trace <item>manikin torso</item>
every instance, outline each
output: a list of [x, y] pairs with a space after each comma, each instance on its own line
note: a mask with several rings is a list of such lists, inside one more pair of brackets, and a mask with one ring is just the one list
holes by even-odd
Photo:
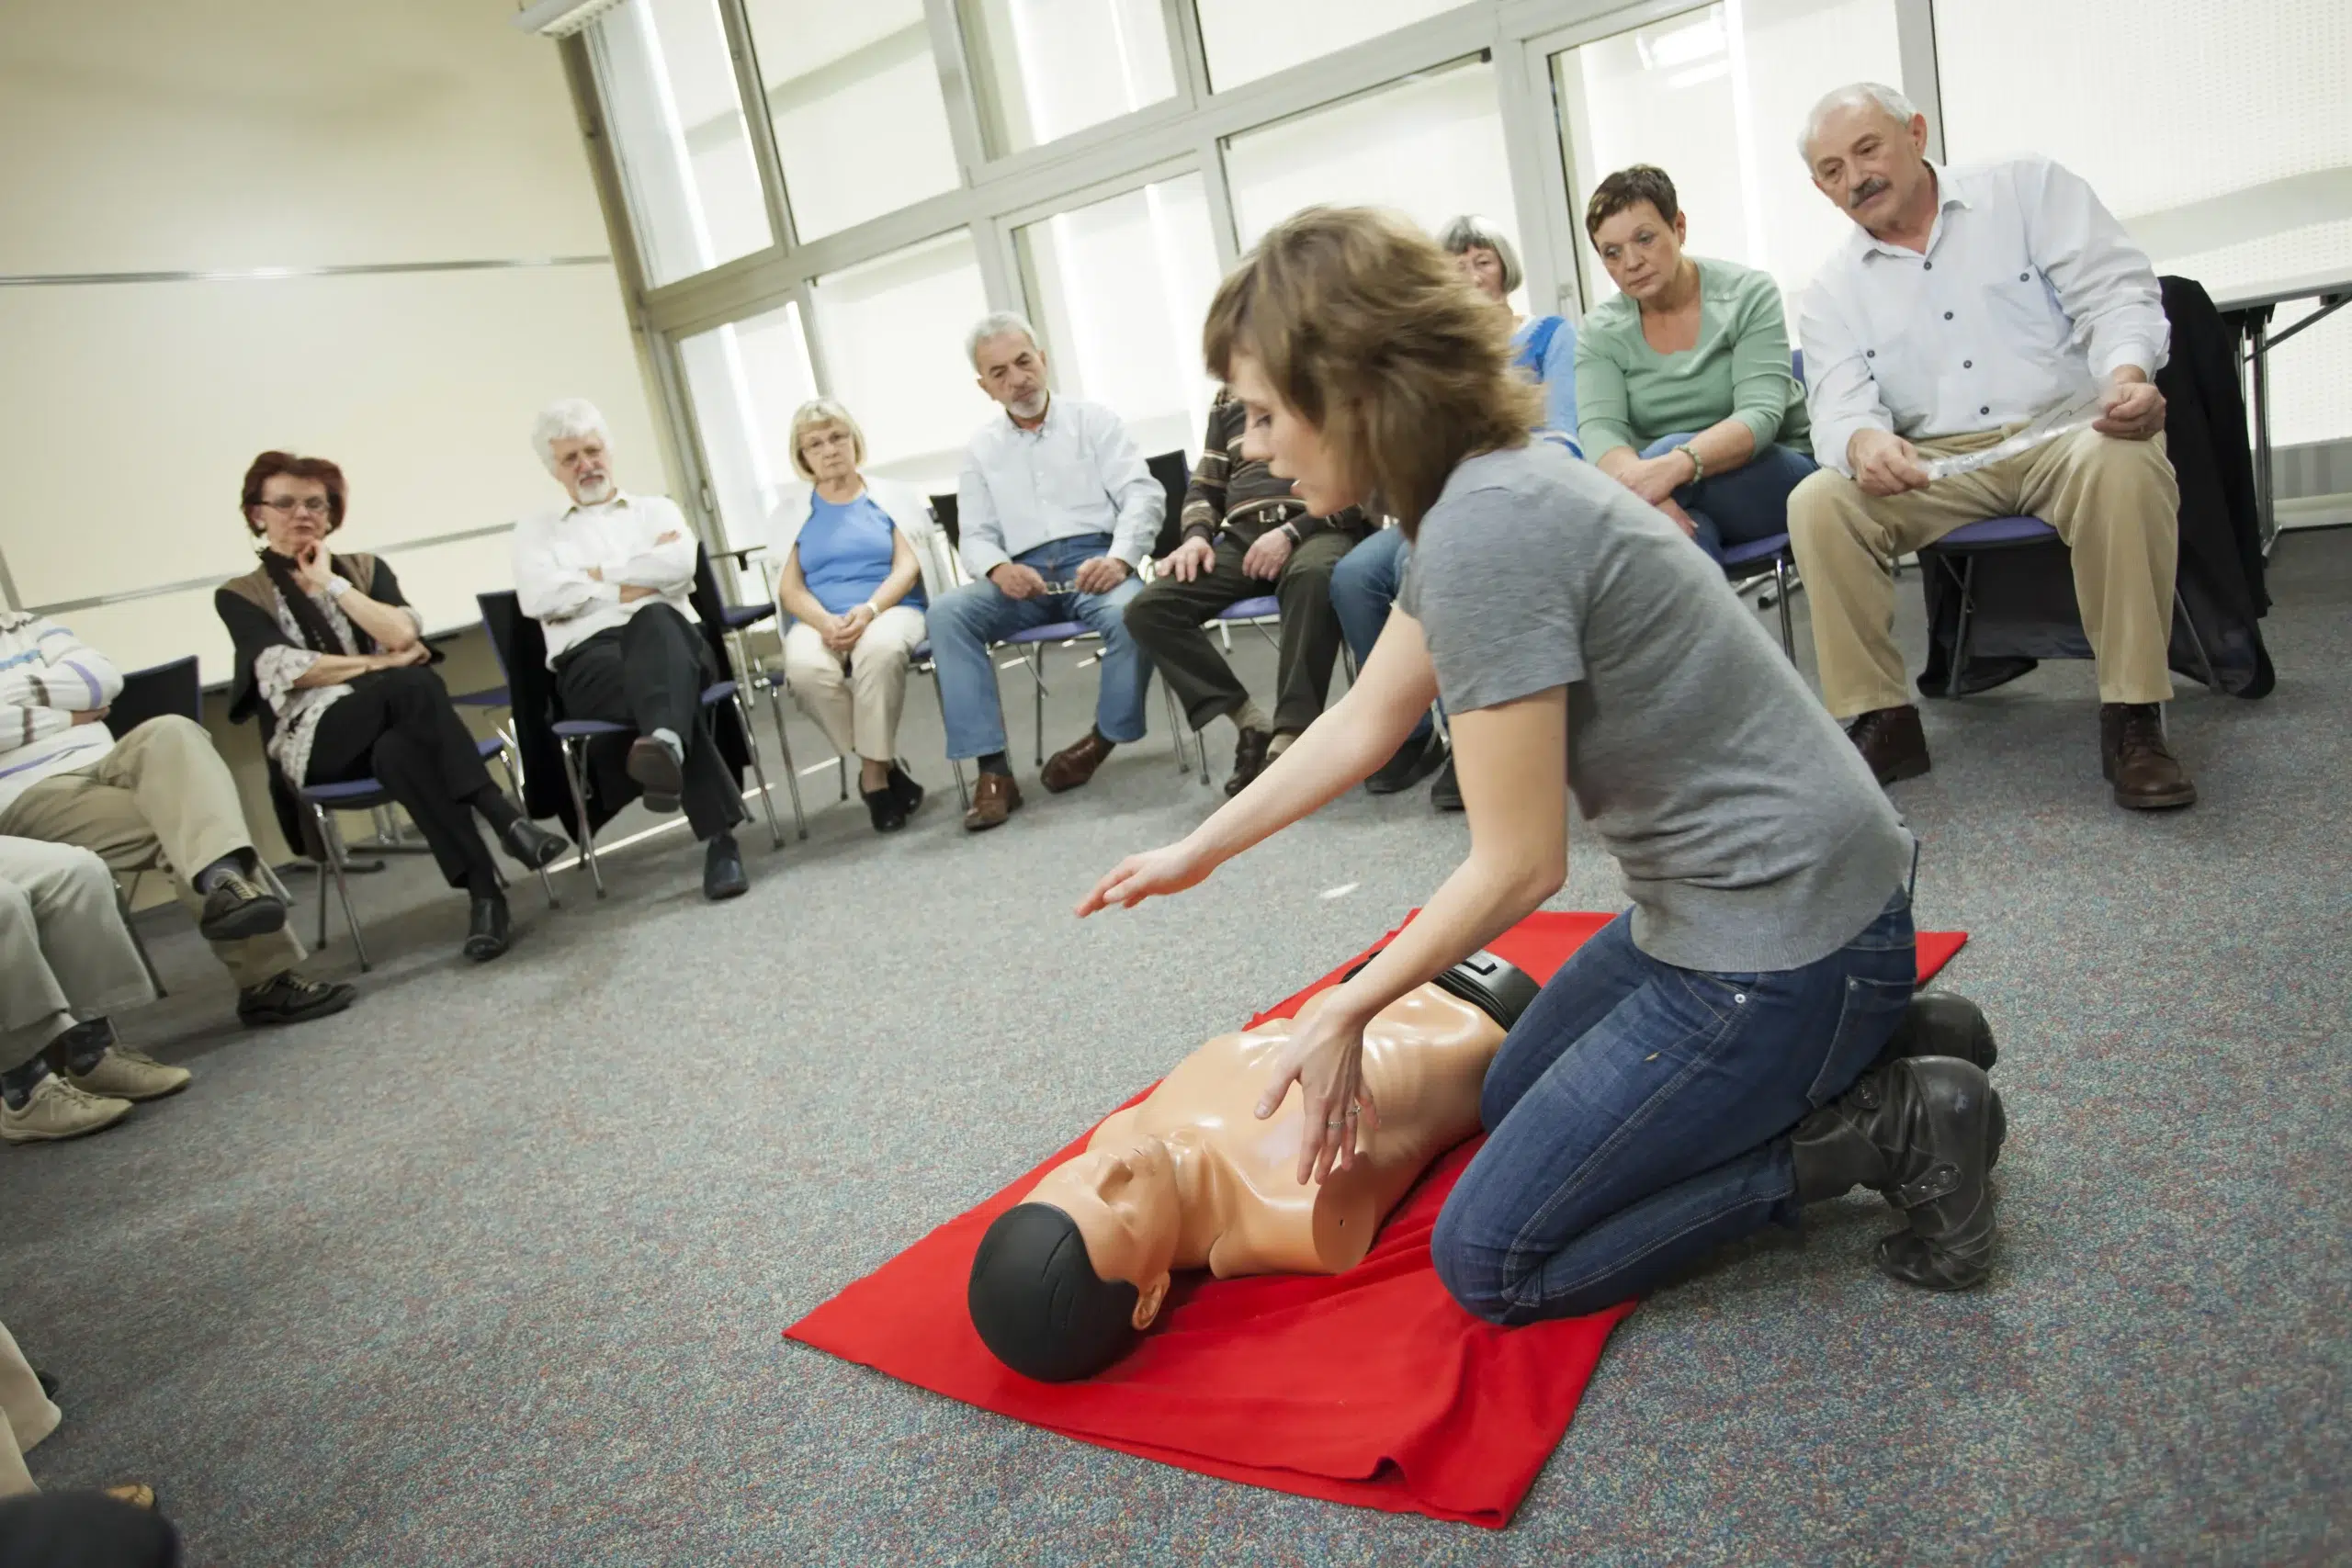
[[[1487, 1012], [1426, 983], [1382, 1010], [1364, 1030], [1363, 1078], [1378, 1114], [1376, 1129], [1362, 1135], [1356, 1165], [1315, 1186], [1296, 1179], [1303, 1099], [1295, 1084], [1273, 1116], [1261, 1122], [1253, 1112], [1295, 1026], [1288, 1019], [1211, 1040], [1185, 1058], [1142, 1102], [1108, 1118], [1089, 1141], [1089, 1150], [1119, 1149], [1153, 1137], [1167, 1145], [1186, 1199], [1172, 1269], [1209, 1268], [1218, 1277], [1272, 1272], [1334, 1273], [1363, 1258], [1382, 1221], [1437, 1157], [1477, 1131], [1480, 1086], [1505, 1032]], [[1302, 1021], [1318, 1010], [1326, 997], [1319, 993], [1299, 1010]]]

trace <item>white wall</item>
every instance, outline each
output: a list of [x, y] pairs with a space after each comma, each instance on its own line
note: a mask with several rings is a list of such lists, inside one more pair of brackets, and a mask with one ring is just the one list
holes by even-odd
[[[38, 608], [242, 572], [252, 560], [235, 495], [251, 457], [273, 446], [327, 456], [343, 465], [353, 489], [348, 543], [388, 554], [435, 626], [470, 622], [474, 592], [508, 586], [501, 538], [402, 551], [402, 543], [506, 524], [556, 494], [526, 445], [533, 411], [559, 394], [594, 398], [613, 423], [626, 484], [665, 486], [645, 390], [610, 265], [300, 276], [304, 268], [603, 255], [608, 245], [554, 46], [512, 29], [500, 0], [402, 0], [398, 6], [248, 0], [229, 7], [141, 0], [86, 5], [12, 5], [0, 60], [0, 276], [297, 268], [297, 276], [0, 286], [0, 459], [10, 477], [0, 544], [22, 604]], [[202, 588], [77, 610], [66, 616], [129, 668], [197, 651], [209, 680], [225, 679], [227, 646]]]

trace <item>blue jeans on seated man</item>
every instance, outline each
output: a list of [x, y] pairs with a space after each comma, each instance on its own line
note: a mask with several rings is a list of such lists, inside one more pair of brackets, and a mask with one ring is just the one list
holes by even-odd
[[[1787, 500], [1791, 491], [1819, 467], [1811, 457], [1777, 443], [1762, 447], [1739, 468], [1679, 488], [1672, 496], [1696, 524], [1695, 541], [1720, 563], [1726, 547], [1750, 543], [1787, 533]], [[1657, 457], [1692, 438], [1690, 434], [1670, 434], [1642, 448], [1641, 457]]]
[[[1369, 657], [1400, 588], [1403, 572], [1410, 558], [1410, 546], [1401, 529], [1392, 527], [1378, 530], [1355, 546], [1333, 569], [1329, 588], [1330, 604], [1359, 671]], [[1419, 739], [1429, 732], [1432, 720], [1425, 714], [1408, 739]]]
[[[1123, 744], [1143, 738], [1150, 666], [1125, 629], [1124, 609], [1144, 586], [1134, 574], [1107, 594], [1069, 592], [1011, 600], [985, 577], [942, 595], [928, 612], [927, 626], [944, 707], [948, 754], [959, 760], [1006, 750], [1007, 745], [997, 672], [988, 647], [1015, 633], [1063, 621], [1078, 621], [1103, 639], [1095, 726], [1105, 739]], [[1053, 584], [1072, 581], [1081, 562], [1108, 554], [1112, 540], [1107, 534], [1053, 540], [1014, 558]]]
[[1802, 969], [1726, 975], [1675, 968], [1638, 950], [1623, 913], [1576, 952], [1510, 1032], [1484, 1081], [1480, 1118], [1489, 1135], [1448, 1198], [1432, 1234], [1432, 1258], [1442, 1283], [1470, 1313], [1510, 1325], [1591, 1313], [1639, 1295], [1728, 1242], [1773, 1224], [1796, 1224], [1795, 1179], [1788, 1134], [1809, 1113], [1840, 1097], [1873, 1062], [1905, 1010], [1916, 986], [1915, 937], [1908, 895], [1901, 891], [1842, 949]]

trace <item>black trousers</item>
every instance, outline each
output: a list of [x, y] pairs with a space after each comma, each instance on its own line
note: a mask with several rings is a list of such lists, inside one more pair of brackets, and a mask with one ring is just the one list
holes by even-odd
[[[1188, 583], [1163, 576], [1144, 588], [1125, 608], [1125, 624], [1182, 704], [1188, 722], [1196, 730], [1241, 707], [1250, 695], [1202, 621], [1231, 604], [1269, 592], [1267, 581], [1247, 575], [1241, 567], [1250, 544], [1227, 530], [1216, 536], [1213, 566]], [[1323, 710], [1341, 637], [1329, 594], [1332, 570], [1359, 540], [1358, 534], [1325, 528], [1295, 547], [1272, 589], [1282, 605], [1274, 731], [1294, 734], [1304, 730]]]
[[422, 833], [448, 885], [488, 896], [499, 888], [494, 863], [479, 831], [471, 799], [493, 786], [486, 767], [438, 676], [426, 667], [413, 666], [366, 673], [351, 682], [352, 693], [327, 706], [316, 728], [305, 782], [315, 784], [374, 776], [407, 811]]
[[[560, 705], [564, 717], [629, 725], [641, 736], [666, 728], [684, 743], [683, 808], [697, 839], [706, 840], [729, 830], [746, 816], [738, 783], [718, 750], [708, 711], [699, 702], [702, 691], [720, 678], [700, 628], [665, 602], [641, 608], [625, 626], [600, 632], [560, 655], [553, 666]], [[599, 795], [607, 800], [628, 799], [637, 788], [619, 769], [626, 747], [591, 746], [590, 760]]]
[[167, 1520], [95, 1491], [25, 1494], [0, 1503], [0, 1568], [175, 1568], [182, 1562], [178, 1533]]

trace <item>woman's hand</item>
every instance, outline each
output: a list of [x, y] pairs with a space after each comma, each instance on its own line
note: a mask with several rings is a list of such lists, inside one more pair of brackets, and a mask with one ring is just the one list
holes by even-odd
[[1185, 840], [1123, 859], [1074, 908], [1080, 919], [1113, 906], [1130, 908], [1149, 897], [1172, 895], [1195, 886], [1210, 875], [1215, 864]]
[[1303, 1101], [1297, 1181], [1317, 1181], [1354, 1167], [1360, 1134], [1377, 1126], [1376, 1111], [1362, 1076], [1363, 1032], [1366, 1020], [1362, 1014], [1340, 1004], [1335, 994], [1297, 1028], [1276, 1062], [1275, 1074], [1254, 1111], [1261, 1121], [1275, 1114], [1294, 1080], [1299, 1085]]
[[318, 595], [323, 593], [334, 576], [331, 555], [322, 542], [313, 541], [301, 547], [294, 558], [294, 573], [298, 582], [308, 594]]
[[831, 651], [846, 653], [853, 650], [865, 631], [874, 623], [876, 615], [866, 604], [861, 604], [841, 615], [830, 617], [831, 625], [821, 632], [825, 647]]
[[426, 664], [431, 659], [431, 649], [421, 640], [402, 649], [379, 653], [369, 656], [372, 669], [379, 671]]
[[1655, 507], [1671, 499], [1673, 491], [1692, 480], [1694, 469], [1691, 460], [1679, 447], [1654, 458], [1641, 459], [1626, 467], [1620, 475], [1621, 482]]

